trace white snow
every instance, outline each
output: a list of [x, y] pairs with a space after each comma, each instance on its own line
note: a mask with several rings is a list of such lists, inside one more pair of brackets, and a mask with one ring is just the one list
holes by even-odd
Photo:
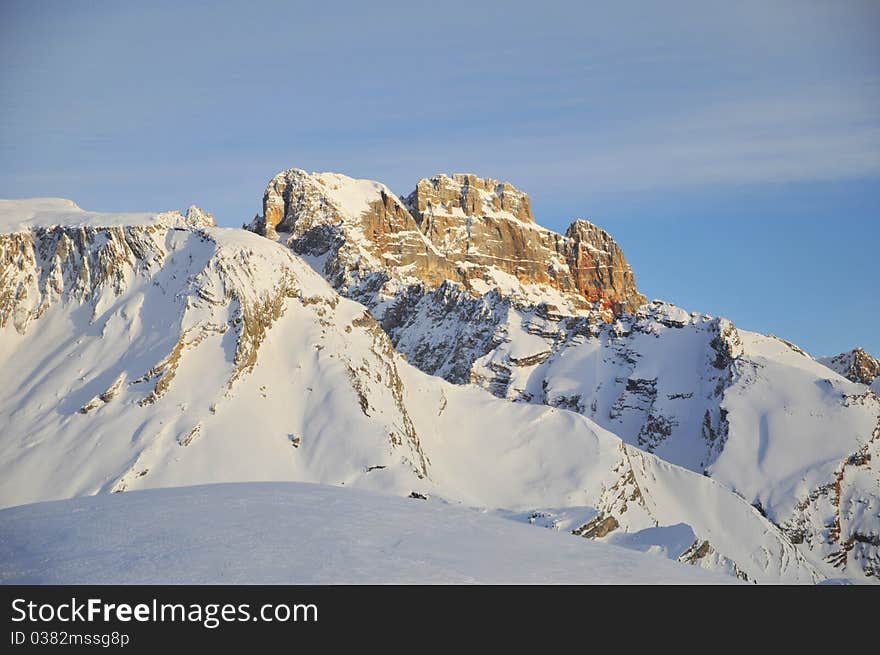
[[59, 198], [35, 198], [33, 199], [0, 199], [0, 233], [16, 232], [36, 227], [67, 226], [81, 226], [98, 228], [120, 226], [163, 225], [167, 227], [184, 226], [188, 219], [178, 212], [148, 213], [102, 213], [83, 210], [71, 200]]
[[312, 177], [321, 184], [327, 197], [347, 218], [356, 219], [360, 217], [362, 213], [368, 210], [371, 203], [379, 199], [382, 191], [396, 199], [393, 193], [383, 184], [370, 180], [352, 178], [342, 174], [325, 172], [323, 173], [312, 173]]
[[144, 491], [23, 506], [0, 511], [0, 584], [384, 584], [388, 583], [601, 584], [728, 584], [736, 579], [608, 545], [574, 538], [436, 502], [396, 498], [360, 491], [296, 483], [248, 483]]
[[[880, 400], [861, 385], [850, 382], [783, 340], [735, 329], [729, 321], [691, 313], [658, 301], [611, 326], [597, 325], [576, 334], [569, 333], [571, 322], [543, 319], [532, 310], [506, 308], [502, 302], [488, 302], [480, 319], [494, 331], [490, 353], [474, 359], [470, 378], [503, 397], [577, 410], [631, 445], [649, 450], [664, 460], [716, 479], [732, 496], [744, 499], [801, 540], [801, 552], [820, 569], [845, 556], [840, 568], [855, 576], [877, 569], [877, 549], [872, 544], [880, 528], [880, 512], [869, 511], [880, 502], [880, 479], [875, 461], [880, 436]], [[447, 334], [461, 334], [466, 338], [475, 332], [457, 332], [453, 321], [467, 321], [468, 317], [453, 311], [439, 321], [420, 316], [397, 343], [403, 352], [418, 352], [419, 345], [443, 340]], [[676, 517], [666, 514], [663, 523], [685, 522], [701, 535], [709, 534], [711, 526], [702, 521], [714, 511], [697, 503], [680, 502]], [[653, 519], [678, 502], [666, 494]], [[522, 356], [549, 352], [550, 357], [535, 357], [536, 364], [523, 365]], [[865, 552], [846, 556], [855, 540]], [[640, 524], [628, 519], [627, 530], [641, 530]], [[690, 497], [697, 498], [706, 492], [693, 489]], [[738, 541], [735, 532], [721, 540]], [[695, 515], [683, 518], [688, 505]]]
[[759, 501], [772, 519], [780, 521], [790, 515], [796, 503], [808, 496], [810, 491], [831, 480], [841, 462], [868, 442], [880, 414], [880, 402], [867, 398], [864, 411], [851, 411], [846, 404], [846, 396], [863, 393], [864, 387], [836, 375], [810, 357], [793, 350], [777, 339], [739, 330], [748, 362], [741, 367], [741, 377], [725, 394], [724, 405], [729, 411], [730, 436], [724, 450], [710, 468], [711, 477], [734, 489], [752, 502]]

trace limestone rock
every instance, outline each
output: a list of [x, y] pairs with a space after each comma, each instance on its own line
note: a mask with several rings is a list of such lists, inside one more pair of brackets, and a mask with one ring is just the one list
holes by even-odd
[[460, 214], [466, 216], [508, 215], [518, 220], [531, 223], [535, 222], [528, 196], [508, 183], [487, 178], [483, 179], [471, 174], [455, 174], [451, 177], [441, 173], [429, 179], [421, 179], [414, 190], [407, 198], [407, 202], [420, 224], [427, 217]]
[[585, 221], [575, 221], [564, 236], [536, 224], [528, 196], [508, 183], [467, 174], [441, 175], [421, 180], [403, 202], [382, 184], [331, 173], [312, 173], [292, 168], [273, 177], [263, 197], [263, 214], [247, 227], [270, 238], [282, 240], [299, 254], [323, 257], [322, 272], [338, 290], [374, 308], [397, 296], [402, 288], [419, 284], [429, 293], [448, 281], [459, 284], [475, 298], [497, 289], [521, 305], [545, 304], [560, 307], [570, 315], [598, 311], [607, 322], [617, 315], [633, 312], [647, 300], [637, 290], [634, 276], [620, 248], [607, 232]]

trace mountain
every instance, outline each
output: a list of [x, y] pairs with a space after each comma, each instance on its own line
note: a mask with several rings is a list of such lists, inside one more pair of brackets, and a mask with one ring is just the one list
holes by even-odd
[[[625, 442], [720, 483], [760, 511], [811, 559], [834, 565], [847, 574], [872, 577], [880, 574], [880, 478], [875, 457], [880, 446], [880, 399], [875, 392], [834, 373], [790, 342], [738, 329], [728, 320], [686, 311], [664, 302], [644, 303], [621, 250], [603, 230], [576, 221], [564, 237], [536, 226], [527, 196], [510, 185], [469, 175], [437, 176], [421, 181], [403, 203], [383, 185], [336, 174], [309, 174], [294, 168], [273, 177], [264, 196], [264, 214], [247, 227], [291, 247], [342, 294], [366, 304], [399, 353], [422, 371], [458, 384], [473, 383], [504, 399], [576, 411], [620, 437]], [[455, 262], [457, 273], [440, 268], [438, 261]]]
[[425, 502], [336, 487], [295, 483], [241, 483], [154, 490], [30, 505], [0, 511], [0, 529], [8, 538], [0, 541], [0, 584], [385, 584], [389, 583], [600, 584], [725, 584], [736, 580], [608, 545], [592, 543], [437, 502]]
[[[628, 443], [581, 413], [539, 403], [513, 403], [472, 385], [453, 384], [408, 364], [364, 305], [340, 296], [306, 261], [282, 244], [243, 230], [217, 228], [205, 212], [123, 215], [87, 213], [66, 200], [0, 201], [0, 361], [0, 503], [4, 506], [146, 488], [263, 480], [311, 482], [368, 489], [398, 496], [426, 497], [477, 508], [511, 520], [560, 530], [758, 582], [810, 582], [862, 574], [851, 558], [837, 570], [806, 542], [796, 546], [789, 530], [772, 522], [738, 493], [714, 479], [669, 462]], [[845, 489], [864, 468], [854, 464], [844, 474]], [[586, 320], [606, 310], [600, 307], [579, 318]]]

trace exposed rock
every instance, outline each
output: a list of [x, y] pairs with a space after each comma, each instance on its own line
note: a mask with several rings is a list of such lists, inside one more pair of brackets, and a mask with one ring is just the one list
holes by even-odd
[[202, 427], [200, 423], [197, 424], [189, 431], [184, 435], [182, 435], [178, 438], [178, 442], [180, 446], [184, 447], [188, 446], [198, 437]]
[[[478, 216], [506, 213], [518, 220], [533, 223], [535, 222], [528, 196], [508, 183], [487, 178], [483, 179], [471, 174], [455, 174], [451, 176], [441, 174], [428, 179], [421, 179], [414, 190], [407, 198], [407, 203], [412, 210], [420, 225], [438, 215], [451, 215], [458, 213], [468, 216]], [[429, 227], [423, 229], [427, 233], [433, 230]]]
[[329, 173], [311, 174], [293, 168], [272, 178], [263, 198], [263, 214], [247, 227], [267, 237], [283, 240], [298, 253], [324, 258], [321, 271], [338, 290], [375, 308], [401, 288], [417, 283], [426, 294], [450, 280], [459, 284], [473, 296], [480, 297], [496, 287], [521, 303], [534, 304], [561, 297], [569, 313], [597, 309], [607, 321], [618, 313], [635, 311], [646, 300], [636, 289], [634, 276], [619, 247], [606, 232], [585, 221], [575, 221], [564, 236], [536, 225], [528, 196], [508, 183], [468, 175], [438, 176], [420, 181], [404, 203], [382, 184]]
[[687, 551], [680, 556], [680, 561], [691, 564], [695, 564], [705, 557], [715, 552], [714, 550], [708, 541], [701, 541], [697, 540]]
[[552, 353], [550, 350], [543, 350], [539, 352], [521, 357], [515, 357], [511, 356], [510, 360], [514, 365], [524, 367], [533, 366], [542, 362], [549, 358]]
[[575, 287], [591, 302], [605, 301], [610, 302], [616, 313], [636, 311], [646, 300], [637, 290], [634, 274], [624, 256], [623, 251], [606, 231], [584, 220], [577, 220], [568, 228], [564, 245], [566, 259]]
[[574, 535], [592, 539], [600, 539], [608, 535], [619, 527], [619, 523], [614, 516], [606, 516], [600, 515], [582, 526], [572, 531]]
[[[815, 581], [813, 567], [773, 524], [789, 517], [761, 493], [734, 495], [729, 488], [634, 448], [570, 412], [502, 404], [475, 390], [455, 388], [400, 364], [391, 341], [417, 365], [475, 381], [502, 397], [589, 412], [631, 443], [654, 439], [671, 455], [692, 452], [684, 465], [703, 455], [685, 441], [698, 438], [705, 417], [717, 443], [722, 400], [735, 408], [737, 394], [748, 390], [750, 363], [720, 322], [658, 302], [605, 324], [600, 307], [572, 317], [566, 295], [530, 298], [527, 284], [481, 292], [467, 276], [434, 286], [375, 256], [425, 235], [395, 231], [412, 214], [389, 192], [371, 183], [350, 186], [334, 176], [301, 190], [318, 209], [275, 232], [277, 239], [291, 239], [300, 221], [333, 214], [294, 242], [313, 266], [328, 270], [372, 302], [377, 315], [339, 297], [288, 249], [253, 234], [184, 225], [206, 220], [193, 211], [178, 219], [183, 225], [46, 225], [2, 236], [0, 291], [9, 301], [7, 335], [15, 341], [18, 317], [32, 352], [52, 352], [70, 317], [75, 317], [78, 334], [64, 344], [66, 352], [95, 354], [88, 369], [67, 356], [61, 361], [69, 402], [43, 404], [58, 387], [54, 368], [40, 397], [28, 391], [3, 408], [12, 434], [41, 430], [31, 443], [7, 440], [5, 482], [25, 486], [18, 452], [32, 452], [60, 466], [32, 465], [46, 487], [72, 493], [129, 490], [171, 481], [198, 482], [201, 471], [301, 476], [355, 486], [364, 484], [403, 496], [411, 493], [494, 507], [573, 504], [567, 530], [601, 516], [584, 534], [613, 542], [643, 532], [641, 546], [666, 544], [667, 529], [686, 524], [698, 545], [707, 542], [713, 549], [693, 562], [703, 568], [741, 568], [760, 581]], [[847, 553], [846, 572], [876, 570], [876, 449], [854, 450], [842, 479], [843, 497], [833, 488], [802, 513], [815, 544], [830, 501], [843, 508], [832, 546]], [[366, 250], [353, 224], [387, 235], [387, 250]], [[742, 370], [742, 384], [719, 397], [714, 391], [733, 369]], [[374, 213], [369, 223], [351, 223], [351, 206]], [[731, 421], [731, 439], [758, 431]], [[868, 394], [846, 399], [854, 407], [880, 401]], [[54, 425], [53, 439], [42, 438], [41, 420]], [[91, 399], [96, 404], [85, 417], [75, 412]], [[751, 508], [758, 499], [767, 507], [766, 518]], [[498, 219], [527, 226], [534, 224], [515, 216]], [[620, 422], [608, 417], [620, 397]], [[455, 265], [467, 272], [479, 266], [463, 260]], [[505, 280], [502, 269], [488, 266], [496, 280]], [[501, 200], [501, 212], [523, 211]], [[61, 464], [77, 475], [57, 476]], [[336, 207], [339, 194], [355, 196]], [[732, 533], [718, 517], [731, 517]], [[711, 365], [721, 350], [722, 368]]]
[[880, 361], [861, 348], [856, 349], [828, 358], [822, 358], [817, 360], [852, 381], [863, 384], [870, 385], [880, 376]]
[[[877, 463], [880, 459], [880, 418], [870, 437], [860, 449], [842, 462], [834, 472], [831, 481], [810, 491], [795, 508], [792, 516], [781, 524], [782, 529], [793, 543], [804, 544], [812, 551], [823, 556], [826, 562], [839, 569], [863, 573], [867, 578], [880, 577], [880, 528], [876, 519], [880, 516], [880, 499], [875, 492], [880, 479]], [[845, 402], [880, 405], [876, 396], [868, 392], [863, 395], [845, 399]]]

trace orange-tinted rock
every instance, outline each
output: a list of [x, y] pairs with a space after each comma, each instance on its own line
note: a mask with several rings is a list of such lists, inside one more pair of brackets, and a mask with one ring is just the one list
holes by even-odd
[[870, 385], [880, 376], [880, 361], [861, 348], [856, 348], [851, 351], [845, 352], [831, 358], [825, 358], [820, 361], [853, 382]]
[[538, 289], [523, 294], [531, 300], [544, 288], [561, 293], [570, 310], [600, 309], [612, 314], [634, 311], [646, 301], [636, 288], [634, 276], [621, 250], [607, 232], [585, 221], [575, 221], [564, 236], [535, 224], [529, 197], [508, 183], [461, 174], [422, 179], [404, 203], [381, 184], [334, 174], [310, 174], [293, 168], [276, 176], [269, 184], [263, 198], [263, 215], [250, 227], [271, 238], [281, 238], [301, 254], [321, 255], [333, 251], [323, 271], [337, 288], [355, 286], [371, 275], [382, 274], [384, 279], [436, 287], [446, 280], [457, 282], [478, 296], [501, 284], [511, 296], [528, 287]]

